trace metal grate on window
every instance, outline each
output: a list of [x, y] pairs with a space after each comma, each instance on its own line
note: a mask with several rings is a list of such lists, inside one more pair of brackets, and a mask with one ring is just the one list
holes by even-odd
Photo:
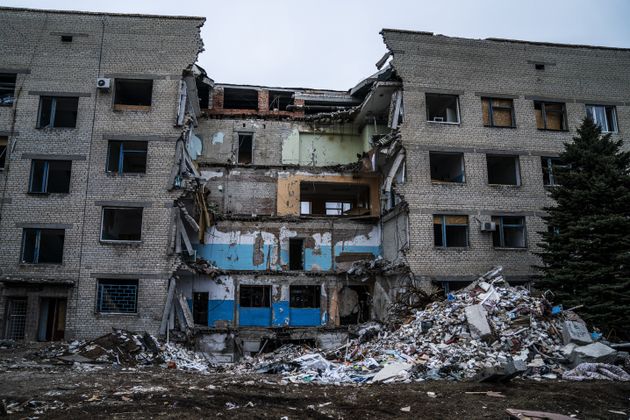
[[27, 308], [27, 300], [24, 298], [12, 298], [8, 300], [6, 332], [5, 336], [7, 339], [22, 340], [25, 338], [25, 332]]
[[138, 280], [99, 280], [98, 286], [97, 307], [97, 311], [103, 313], [137, 313], [137, 307]]

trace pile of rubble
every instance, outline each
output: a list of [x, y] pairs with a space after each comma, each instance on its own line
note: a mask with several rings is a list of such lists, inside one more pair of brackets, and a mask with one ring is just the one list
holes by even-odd
[[[628, 357], [627, 353], [619, 352], [600, 342], [594, 343], [584, 324], [575, 313], [553, 306], [543, 298], [533, 297], [525, 287], [511, 287], [504, 280], [501, 267], [497, 267], [460, 292], [448, 295], [446, 300], [432, 303], [422, 310], [418, 310], [412, 318], [393, 331], [374, 323], [363, 325], [345, 345], [331, 352], [323, 353], [313, 349], [283, 346], [277, 352], [248, 359], [240, 367], [241, 371], [281, 373], [291, 382], [318, 382], [322, 383], [405, 382], [433, 379], [503, 381], [521, 375], [536, 379], [559, 379], [567, 370], [584, 362], [614, 363]], [[603, 376], [614, 370], [615, 376], [610, 379], [624, 380], [625, 376], [615, 369], [604, 370]]]
[[115, 329], [113, 332], [89, 341], [75, 341], [68, 343], [55, 343], [37, 352], [36, 356], [40, 359], [53, 360], [68, 364], [106, 364], [129, 367], [148, 365], [161, 365], [165, 367], [202, 372], [208, 372], [209, 364], [202, 354], [190, 351], [172, 343], [163, 343], [147, 333], [142, 334], [129, 332], [125, 330]]

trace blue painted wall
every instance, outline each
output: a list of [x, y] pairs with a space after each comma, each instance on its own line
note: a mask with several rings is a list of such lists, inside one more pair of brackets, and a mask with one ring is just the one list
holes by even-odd
[[213, 327], [216, 321], [227, 321], [229, 325], [233, 325], [234, 321], [234, 312], [235, 300], [208, 300], [208, 326]]
[[289, 326], [319, 326], [321, 323], [321, 312], [320, 308], [290, 308], [289, 312], [290, 320]]
[[264, 308], [240, 307], [239, 305], [239, 326], [256, 326], [267, 327], [271, 325], [272, 313], [272, 308]]
[[289, 302], [285, 301], [279, 301], [272, 304], [273, 312], [272, 326], [284, 326], [289, 325]]
[[[197, 251], [198, 256], [201, 257], [222, 269], [231, 270], [267, 270], [268, 256], [272, 255], [271, 249], [273, 245], [263, 245], [263, 251], [264, 255], [262, 264], [257, 265], [253, 265], [254, 246], [246, 244], [197, 244], [193, 246]], [[272, 264], [270, 270], [276, 270], [280, 268]]]

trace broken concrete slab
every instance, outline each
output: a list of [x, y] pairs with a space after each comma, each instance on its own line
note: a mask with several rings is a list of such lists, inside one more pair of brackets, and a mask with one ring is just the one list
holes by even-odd
[[473, 305], [465, 307], [465, 313], [471, 335], [475, 338], [486, 339], [490, 338], [492, 335], [492, 331], [487, 320], [487, 314], [482, 305], [478, 304], [477, 305]]
[[616, 357], [617, 351], [599, 342], [598, 343], [594, 343], [584, 346], [576, 347], [571, 355], [571, 360], [574, 366], [587, 362], [596, 363], [606, 363], [614, 361]]
[[405, 363], [391, 363], [386, 365], [373, 377], [372, 382], [382, 382], [387, 380], [393, 378], [400, 376], [402, 372], [405, 372], [411, 369], [412, 365]]
[[562, 333], [564, 344], [574, 343], [584, 345], [592, 343], [592, 339], [585, 324], [578, 321], [574, 321], [568, 320], [563, 322], [562, 327]]
[[489, 368], [485, 368], [476, 375], [475, 379], [479, 382], [506, 382], [525, 372], [527, 368], [526, 364], [522, 361], [509, 360], [509, 361], [502, 365]]

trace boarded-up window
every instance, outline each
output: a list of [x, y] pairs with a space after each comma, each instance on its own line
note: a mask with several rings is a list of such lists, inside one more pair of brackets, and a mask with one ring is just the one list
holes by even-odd
[[567, 130], [566, 125], [566, 113], [565, 104], [562, 103], [535, 101], [534, 106], [536, 118], [537, 128], [546, 130], [561, 131]]
[[482, 102], [483, 122], [485, 126], [498, 127], [515, 127], [513, 104], [513, 99], [491, 98], [482, 98]]

